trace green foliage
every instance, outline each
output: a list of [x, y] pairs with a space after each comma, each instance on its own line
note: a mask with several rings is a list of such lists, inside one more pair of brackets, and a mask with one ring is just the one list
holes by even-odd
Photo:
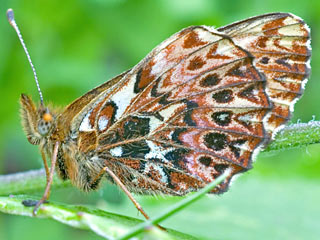
[[272, 141], [264, 151], [265, 152], [271, 151], [284, 150], [293, 148], [297, 148], [310, 145], [311, 144], [315, 144], [320, 142], [320, 121], [313, 121], [313, 120], [307, 123], [303, 123], [293, 124], [286, 127], [279, 132], [278, 132], [274, 141]]
[[[164, 211], [158, 216], [144, 222], [135, 219], [106, 212], [99, 210], [94, 210], [81, 206], [73, 206], [53, 203], [49, 202], [42, 205], [37, 214], [38, 218], [50, 218], [63, 223], [74, 227], [92, 231], [101, 236], [107, 239], [112, 239], [117, 238], [123, 240], [138, 236], [142, 237], [140, 233], [145, 233], [155, 239], [161, 238], [162, 239], [194, 239], [193, 237], [168, 229], [165, 231], [158, 229], [157, 231], [155, 226], [179, 211], [180, 211], [210, 191], [230, 174], [226, 172], [213, 182], [209, 184], [204, 188], [196, 193], [191, 195], [173, 206], [169, 209]], [[28, 216], [32, 216], [32, 207], [25, 206], [22, 201], [28, 200], [35, 201], [33, 197], [23, 195], [17, 196], [11, 195], [8, 197], [0, 197], [0, 211], [5, 213]], [[23, 191], [24, 185], [19, 184], [23, 179], [30, 187], [31, 191], [33, 186], [35, 191], [38, 187], [37, 183], [33, 180], [38, 179], [45, 180], [43, 170], [30, 172], [0, 177], [1, 182], [5, 182], [9, 185], [14, 186], [17, 193]], [[6, 189], [0, 189], [0, 195], [6, 195]], [[136, 227], [130, 230], [133, 226]]]
[[[40, 218], [50, 218], [54, 220], [73, 227], [86, 230], [90, 230], [99, 235], [107, 239], [125, 239], [124, 235], [128, 232], [128, 229], [135, 227], [141, 232], [145, 231], [145, 226], [141, 220], [110, 213], [97, 209], [93, 209], [82, 206], [77, 206], [54, 203], [50, 203], [44, 204], [38, 212], [37, 217]], [[27, 216], [32, 216], [32, 207], [25, 207], [21, 202], [26, 199], [30, 200], [35, 198], [25, 195], [18, 195], [20, 196], [0, 197], [0, 211], [6, 213]], [[176, 239], [195, 239], [193, 237], [173, 230], [167, 229], [167, 232], [159, 232], [150, 226], [145, 235], [160, 235], [169, 240]], [[134, 234], [141, 239], [143, 235]]]
[[[315, 0], [308, 1], [290, 0], [277, 1], [237, 0], [232, 1], [214, 0], [138, 0], [116, 0], [68, 1], [54, 0], [42, 1], [2, 0], [0, 6], [0, 79], [1, 86], [0, 131], [0, 174], [19, 172], [41, 167], [41, 160], [37, 148], [28, 143], [22, 131], [18, 114], [19, 110], [18, 100], [21, 93], [27, 93], [38, 99], [32, 73], [16, 36], [5, 18], [6, 8], [13, 8], [38, 74], [45, 100], [59, 106], [64, 106], [90, 89], [136, 64], [140, 60], [154, 47], [172, 34], [187, 26], [201, 24], [220, 26], [248, 17], [268, 12], [291, 12], [303, 18], [311, 26], [313, 51], [312, 64], [312, 76], [307, 85], [304, 97], [296, 104], [293, 123], [299, 119], [306, 123], [314, 117], [318, 120], [320, 86], [317, 81], [320, 75], [318, 66], [320, 40], [319, 21], [320, 2]], [[318, 227], [320, 211], [319, 200], [320, 144], [279, 152], [261, 154], [251, 171], [239, 178], [229, 192], [218, 197], [204, 199], [164, 222], [164, 225], [206, 239], [317, 239], [320, 234]], [[0, 214], [0, 239], [96, 239], [95, 235], [58, 224], [51, 220], [24, 218]], [[52, 200], [72, 204], [89, 204], [108, 211], [135, 217], [138, 213], [129, 201], [115, 188], [106, 184], [103, 190], [88, 195], [81, 193], [74, 189], [55, 189], [52, 193]], [[152, 217], [181, 199], [177, 198], [161, 198], [139, 197], [139, 201]], [[283, 145], [270, 145], [269, 149], [286, 148], [287, 139], [299, 135], [300, 147], [312, 137], [316, 140], [318, 132], [306, 133], [302, 131], [283, 137]], [[31, 194], [42, 194], [44, 182], [34, 180], [39, 189]], [[0, 181], [0, 186], [10, 188]], [[11, 194], [16, 193], [13, 188]]]
[[[37, 217], [44, 218], [50, 218], [68, 225], [78, 228], [90, 230], [103, 237], [109, 239], [117, 238], [122, 240], [136, 237], [143, 238], [147, 236], [153, 239], [193, 239], [193, 237], [171, 230], [165, 232], [152, 226], [160, 223], [168, 219], [177, 212], [181, 211], [207, 193], [223, 180], [229, 174], [226, 173], [197, 193], [191, 195], [174, 205], [157, 216], [136, 226], [140, 221], [136, 219], [113, 214], [100, 210], [94, 210], [81, 206], [75, 206], [51, 203], [44, 204], [39, 211]], [[23, 206], [22, 200], [31, 199], [35, 198], [24, 195], [16, 196], [12, 195], [29, 192], [37, 192], [45, 182], [45, 171], [42, 169], [25, 172], [0, 176], [0, 195], [11, 195], [8, 197], [0, 197], [0, 211], [5, 213], [29, 216], [32, 216], [32, 208]], [[317, 143], [319, 135], [314, 134], [318, 133], [320, 126], [319, 122], [313, 121], [307, 124], [296, 124], [283, 129], [277, 136], [272, 145], [266, 151], [284, 149], [310, 144]], [[61, 181], [55, 175], [53, 188], [70, 187], [70, 183]], [[305, 135], [312, 136], [306, 139]], [[317, 205], [317, 200], [313, 202]]]

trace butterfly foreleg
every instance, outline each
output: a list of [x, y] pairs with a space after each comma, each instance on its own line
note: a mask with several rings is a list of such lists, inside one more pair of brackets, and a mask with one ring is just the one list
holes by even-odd
[[46, 180], [48, 184], [48, 180], [49, 178], [50, 172], [47, 161], [46, 156], [46, 155], [43, 149], [39, 150], [41, 151], [41, 154], [45, 169], [46, 176]]
[[[50, 172], [47, 173], [47, 169], [46, 170], [47, 176], [47, 181], [45, 191], [42, 197], [36, 204], [33, 210], [33, 215], [35, 216], [37, 213], [37, 211], [41, 205], [42, 204], [49, 198], [51, 185], [53, 180], [54, 172], [57, 159], [58, 151], [60, 144], [60, 142], [56, 142], [54, 146], [54, 149], [52, 153], [51, 162]], [[46, 168], [49, 168], [48, 167], [46, 163], [46, 158], [43, 158]]]

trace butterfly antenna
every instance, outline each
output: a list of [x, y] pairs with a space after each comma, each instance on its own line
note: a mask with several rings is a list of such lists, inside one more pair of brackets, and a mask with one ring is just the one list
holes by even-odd
[[37, 87], [39, 93], [41, 104], [42, 106], [43, 104], [43, 97], [38, 80], [38, 78], [33, 64], [31, 60], [31, 58], [24, 42], [22, 36], [18, 27], [16, 23], [14, 18], [14, 14], [12, 9], [8, 9], [7, 12], [7, 17], [10, 24], [15, 30], [17, 34], [25, 52], [27, 56], [29, 62], [32, 69]]

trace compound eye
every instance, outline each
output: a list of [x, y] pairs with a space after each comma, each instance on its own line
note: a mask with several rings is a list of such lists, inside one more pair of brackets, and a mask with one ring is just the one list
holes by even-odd
[[45, 112], [47, 113], [44, 113], [42, 117], [38, 123], [38, 130], [40, 134], [44, 136], [47, 135], [50, 130], [52, 124], [53, 118], [53, 117], [49, 112]]
[[51, 124], [51, 122], [47, 122], [42, 119], [41, 119], [38, 124], [38, 130], [41, 135], [47, 135], [48, 131], [49, 132]]

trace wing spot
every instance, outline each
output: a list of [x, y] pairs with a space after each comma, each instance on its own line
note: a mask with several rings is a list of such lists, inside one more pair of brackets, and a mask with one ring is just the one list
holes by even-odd
[[122, 145], [122, 156], [120, 157], [133, 158], [140, 158], [145, 159], [145, 157], [150, 151], [151, 150], [146, 141], [142, 140], [143, 141], [137, 141], [133, 143], [130, 143]]
[[243, 66], [242, 67], [242, 68], [238, 66], [238, 67], [235, 68], [228, 72], [228, 75], [236, 76], [241, 77], [242, 77], [242, 78], [246, 76], [245, 70]]
[[227, 143], [227, 137], [225, 134], [217, 133], [209, 133], [205, 135], [204, 140], [206, 142], [204, 142], [207, 147], [212, 149], [216, 151], [219, 151], [225, 148]]
[[200, 82], [200, 85], [203, 87], [211, 87], [217, 85], [220, 81], [220, 80], [217, 74], [211, 74], [207, 76]]
[[175, 129], [172, 135], [172, 140], [177, 143], [179, 144], [183, 144], [183, 142], [179, 139], [180, 135], [181, 134], [187, 131], [187, 129], [185, 128], [179, 128]]
[[85, 132], [92, 131], [94, 130], [92, 125], [91, 124], [89, 120], [89, 118], [92, 112], [92, 110], [90, 110], [85, 116], [82, 120], [81, 125], [80, 123], [79, 131]]
[[229, 125], [231, 121], [232, 113], [229, 111], [222, 111], [220, 112], [216, 112], [211, 115], [212, 118], [214, 122], [215, 122], [219, 125], [221, 126], [225, 126]]
[[105, 130], [106, 126], [107, 127], [109, 120], [109, 119], [104, 116], [101, 116], [98, 121], [98, 125], [99, 131], [101, 131]]
[[239, 96], [247, 99], [253, 99], [253, 100], [256, 98], [254, 97], [258, 95], [258, 90], [256, 90], [254, 85], [252, 85], [246, 88], [246, 89], [239, 93]]
[[284, 66], [290, 69], [293, 67], [287, 62], [287, 58], [281, 58], [274, 61], [276, 62], [276, 63]]
[[123, 151], [122, 147], [118, 146], [119, 147], [112, 148], [110, 151], [111, 155], [115, 157], [121, 157], [123, 152]]
[[221, 103], [226, 103], [230, 102], [233, 98], [232, 96], [233, 92], [230, 90], [224, 90], [217, 93], [214, 93], [212, 96], [212, 97], [216, 102]]
[[260, 61], [260, 63], [264, 64], [268, 64], [270, 59], [267, 57], [263, 57]]
[[108, 102], [104, 105], [99, 114], [98, 121], [98, 127], [99, 131], [103, 131], [107, 129], [108, 127], [114, 123], [115, 116], [118, 108], [116, 104], [112, 101], [111, 101], [109, 102]]
[[256, 45], [257, 47], [258, 45], [258, 47], [263, 49], [267, 47], [267, 42], [269, 38], [267, 37], [260, 37], [257, 42]]
[[154, 65], [154, 61], [150, 61], [147, 66], [144, 67], [139, 69], [136, 75], [134, 85], [134, 90], [133, 88], [134, 93], [138, 93], [145, 89], [154, 79], [154, 75], [151, 73], [151, 69]]
[[192, 112], [194, 111], [190, 110], [189, 111], [185, 113], [184, 120], [185, 123], [189, 126], [195, 126], [197, 125], [193, 118], [192, 117]]
[[199, 162], [203, 165], [207, 167], [210, 166], [210, 165], [212, 161], [211, 157], [201, 157], [199, 160]]
[[215, 170], [221, 174], [230, 166], [226, 164], [216, 164], [214, 167]]
[[199, 46], [206, 44], [206, 42], [201, 41], [199, 38], [198, 34], [195, 32], [193, 31], [189, 33], [187, 37], [184, 41], [183, 47], [186, 48], [191, 48]]
[[200, 56], [198, 56], [194, 57], [191, 61], [190, 59], [190, 62], [187, 68], [189, 70], [195, 70], [201, 68], [205, 63], [206, 62], [202, 60]]
[[173, 166], [176, 166], [183, 167], [182, 165], [184, 161], [183, 162], [185, 155], [187, 155], [190, 151], [188, 149], [180, 148], [176, 149], [175, 149], [166, 153], [164, 157], [165, 159], [173, 164]]

